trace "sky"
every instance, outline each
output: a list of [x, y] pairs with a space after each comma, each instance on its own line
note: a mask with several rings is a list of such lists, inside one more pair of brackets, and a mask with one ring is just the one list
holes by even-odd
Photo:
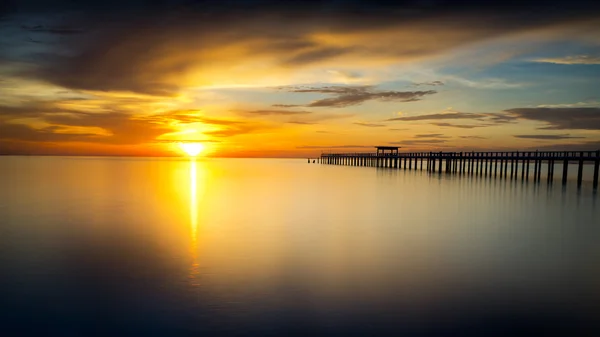
[[7, 0], [0, 2], [0, 154], [156, 156], [180, 156], [179, 142], [201, 142], [205, 147], [204, 155], [218, 157], [316, 157], [322, 152], [371, 152], [374, 146], [400, 146], [402, 151], [543, 150], [600, 150], [600, 4], [575, 0], [566, 2], [540, 1], [518, 3], [420, 0], [416, 1], [241, 1], [139, 0], [135, 1]]

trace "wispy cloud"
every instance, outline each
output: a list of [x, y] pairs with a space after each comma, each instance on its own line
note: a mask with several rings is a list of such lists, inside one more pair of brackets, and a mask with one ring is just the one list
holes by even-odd
[[409, 140], [406, 140], [393, 142], [389, 142], [389, 144], [406, 145], [412, 145], [433, 144], [442, 144], [447, 142], [447, 140], [441, 139], [413, 139]]
[[310, 111], [306, 111], [284, 110], [253, 110], [251, 111], [244, 111], [244, 113], [256, 115], [280, 115], [284, 116], [295, 115], [302, 115], [309, 114], [313, 113]]
[[[332, 95], [333, 97], [316, 100], [304, 106], [309, 107], [328, 107], [341, 108], [354, 105], [358, 105], [370, 100], [374, 100], [386, 102], [411, 102], [421, 100], [423, 96], [435, 94], [437, 92], [432, 90], [424, 91], [380, 91], [376, 90], [371, 86], [329, 86], [325, 87], [285, 87], [280, 89], [295, 93], [316, 93]], [[286, 106], [279, 104], [275, 106]]]
[[359, 122], [355, 122], [352, 124], [368, 127], [382, 127], [387, 126], [384, 124], [373, 123]]
[[470, 136], [459, 136], [459, 138], [468, 139], [488, 139], [485, 137], [472, 135]]
[[543, 108], [564, 108], [585, 107], [600, 107], [600, 102], [595, 100], [591, 100], [589, 101], [585, 101], [573, 103], [553, 104], [547, 104], [539, 105], [536, 107]]
[[584, 65], [596, 65], [600, 64], [600, 56], [588, 55], [576, 55], [574, 56], [570, 56], [550, 58], [543, 58], [535, 59], [534, 62], [549, 63], [569, 65], [579, 64]]
[[274, 104], [271, 106], [276, 107], [283, 108], [298, 107], [302, 105], [288, 104]]
[[487, 127], [495, 125], [496, 124], [462, 124], [442, 123], [430, 123], [433, 125], [441, 127], [449, 127], [467, 129], [478, 128], [483, 127]]
[[412, 83], [412, 86], [417, 86], [415, 87], [422, 86], [441, 86], [445, 84], [444, 82], [437, 80], [436, 81], [426, 82], [416, 82]]
[[443, 134], [437, 133], [435, 134], [418, 134], [413, 137], [416, 138], [439, 138], [437, 139], [444, 138], [452, 138]]
[[450, 113], [445, 113], [427, 114], [414, 116], [400, 117], [390, 118], [385, 121], [413, 121], [436, 120], [459, 119], [466, 119], [481, 120], [486, 117], [486, 114], [457, 112]]
[[302, 146], [298, 146], [295, 148], [302, 149], [335, 149], [356, 148], [370, 148], [374, 149], [374, 146], [364, 145], [340, 145], [324, 146], [308, 145], [304, 145]]
[[454, 112], [442, 112], [444, 113], [426, 114], [414, 116], [398, 117], [387, 119], [384, 121], [406, 121], [404, 122], [416, 121], [453, 120], [472, 120], [478, 122], [478, 124], [453, 124], [445, 122], [433, 122], [429, 124], [439, 126], [461, 128], [467, 129], [472, 128], [489, 126], [512, 123], [516, 123], [517, 117], [506, 113], [476, 113]]
[[586, 137], [571, 136], [568, 134], [557, 135], [547, 134], [533, 134], [529, 135], [514, 135], [512, 136], [518, 138], [531, 139], [548, 140], [552, 140], [571, 139], [584, 138]]

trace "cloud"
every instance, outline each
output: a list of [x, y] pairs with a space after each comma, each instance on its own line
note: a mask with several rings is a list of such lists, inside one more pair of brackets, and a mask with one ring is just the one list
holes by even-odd
[[437, 93], [433, 90], [425, 91], [377, 91], [371, 86], [327, 86], [325, 87], [297, 87], [279, 88], [296, 93], [317, 93], [333, 95], [334, 97], [316, 100], [306, 105], [308, 107], [330, 107], [341, 108], [354, 105], [358, 105], [366, 101], [373, 100], [388, 102], [410, 102], [420, 100], [423, 96]]
[[387, 130], [392, 131], [405, 131], [410, 129], [408, 128], [390, 128]]
[[387, 126], [384, 124], [370, 123], [360, 122], [356, 122], [352, 124], [368, 127], [382, 127]]
[[600, 102], [595, 100], [590, 100], [588, 101], [578, 102], [574, 103], [552, 104], [547, 104], [539, 105], [536, 107], [547, 108], [563, 108], [584, 107], [600, 107]]
[[320, 124], [316, 122], [301, 121], [293, 120], [291, 121], [287, 121], [286, 123], [294, 124], [305, 125], [311, 125]]
[[442, 123], [430, 123], [433, 125], [441, 127], [450, 127], [468, 129], [483, 127], [493, 126], [495, 124], [462, 124]]
[[356, 145], [342, 145], [324, 146], [320, 146], [305, 145], [301, 146], [297, 146], [296, 148], [301, 149], [333, 149], [352, 148], [375, 148], [374, 146]]
[[[27, 67], [21, 69], [20, 76], [37, 79], [66, 88], [82, 90], [137, 92], [152, 95], [174, 97], [186, 88], [192, 87], [248, 85], [261, 86], [297, 83], [293, 81], [306, 70], [323, 69], [354, 69], [358, 63], [362, 69], [371, 65], [391, 65], [431, 59], [448, 53], [458, 48], [509, 36], [521, 36], [527, 33], [547, 34], [547, 28], [552, 28], [560, 34], [570, 33], [581, 38], [596, 34], [587, 18], [598, 18], [593, 10], [559, 11], [519, 6], [518, 13], [531, 13], [536, 19], [527, 20], [511, 11], [499, 11], [491, 6], [466, 13], [460, 7], [443, 3], [426, 6], [415, 3], [386, 4], [358, 1], [349, 6], [346, 2], [322, 1], [310, 6], [301, 3], [283, 6], [271, 1], [258, 3], [234, 1], [230, 7], [215, 1], [199, 1], [182, 3], [178, 6], [139, 5], [127, 6], [124, 2], [108, 1], [102, 3], [101, 16], [97, 7], [68, 1], [69, 6], [59, 6], [38, 1], [39, 6], [51, 14], [42, 24], [30, 23], [26, 15], [10, 15], [17, 26], [26, 26], [16, 36], [3, 27], [0, 36], [10, 36], [7, 46], [1, 48], [0, 57], [13, 58], [16, 52], [24, 56], [20, 61], [27, 60]], [[62, 35], [54, 44], [32, 48], [27, 34]], [[364, 99], [316, 102], [314, 106], [356, 104], [377, 96]], [[389, 92], [387, 100], [408, 101], [422, 98], [415, 94], [400, 94]], [[498, 81], [489, 87], [514, 86]], [[345, 77], [353, 78], [355, 74], [345, 71]]]
[[418, 134], [413, 137], [416, 138], [450, 138], [452, 137], [446, 136], [443, 134], [435, 133], [437, 134]]
[[286, 123], [299, 124], [317, 124], [324, 121], [331, 120], [348, 118], [354, 116], [354, 114], [346, 113], [336, 113], [338, 114], [330, 113], [314, 113], [316, 114], [294, 116], [293, 118], [286, 121]]
[[334, 58], [346, 54], [351, 53], [354, 47], [327, 47], [323, 46], [321, 47], [315, 47], [305, 51], [301, 51], [295, 55], [291, 57], [284, 59], [284, 64], [290, 66], [295, 66], [309, 64], [325, 59]]
[[534, 62], [549, 63], [568, 65], [580, 64], [581, 65], [600, 65], [600, 56], [584, 55], [577, 55], [575, 56], [571, 56], [552, 58], [545, 58], [535, 59]]
[[258, 115], [283, 115], [281, 116], [297, 115], [309, 114], [313, 113], [309, 111], [304, 111], [284, 110], [255, 110], [251, 111], [244, 111], [244, 113]]
[[486, 114], [457, 112], [450, 113], [445, 113], [427, 114], [415, 116], [402, 117], [398, 117], [387, 119], [385, 121], [414, 121], [435, 120], [458, 119], [468, 119], [481, 120], [487, 116]]
[[531, 120], [543, 122], [549, 126], [538, 128], [546, 130], [563, 130], [572, 129], [595, 130], [600, 130], [600, 108], [594, 107], [580, 108], [518, 108], [505, 110], [505, 112], [515, 118]]
[[[12, 123], [0, 123], [1, 128], [0, 139], [25, 141], [46, 142], [78, 141], [119, 144], [136, 144], [148, 142], [163, 134], [174, 131], [172, 127], [161, 125], [142, 119], [135, 119], [129, 115], [121, 113], [108, 113], [96, 114], [67, 112], [69, 113], [37, 115], [37, 117], [52, 125], [46, 127], [36, 128], [28, 125]], [[65, 133], [60, 130], [79, 128], [98, 128], [103, 130], [106, 135], [83, 133]]]
[[56, 142], [79, 141], [96, 141], [106, 137], [101, 135], [90, 133], [60, 133], [60, 127], [52, 126], [36, 129], [28, 125], [18, 124], [0, 123], [0, 140], [12, 140], [34, 142]]
[[487, 137], [477, 136], [471, 135], [473, 136], [459, 136], [460, 138], [467, 139], [487, 139]]
[[393, 142], [389, 142], [389, 144], [408, 145], [413, 145], [432, 144], [440, 144], [448, 142], [446, 141], [448, 140], [440, 139], [418, 139], [416, 140], [406, 140]]
[[452, 120], [456, 119], [463, 120], [468, 119], [479, 122], [478, 124], [453, 124], [445, 122], [434, 122], [429, 124], [438, 126], [449, 127], [464, 128], [466, 129], [512, 123], [516, 123], [518, 117], [504, 113], [476, 113], [454, 112], [442, 112], [444, 113], [427, 114], [415, 116], [397, 117], [384, 120], [387, 121], [419, 121], [442, 120]]
[[437, 80], [437, 81], [426, 82], [422, 82], [418, 83], [416, 82], [412, 83], [412, 86], [440, 86], [445, 85], [445, 83], [441, 81]]
[[274, 104], [271, 106], [276, 107], [285, 108], [294, 107], [298, 107], [302, 105], [288, 104]]
[[600, 149], [600, 141], [590, 141], [586, 142], [582, 142], [562, 144], [552, 144], [546, 145], [527, 148], [526, 150], [530, 150], [563, 151], [595, 151]]
[[[40, 142], [81, 142], [125, 145], [130, 144], [142, 144], [156, 142], [160, 137], [169, 135], [180, 130], [181, 125], [197, 123], [214, 126], [211, 130], [206, 131], [202, 134], [217, 137], [227, 137], [254, 132], [267, 128], [265, 124], [247, 121], [241, 121], [204, 116], [197, 110], [173, 110], [158, 114], [138, 115], [128, 113], [124, 110], [115, 110], [107, 112], [87, 112], [68, 108], [62, 101], [48, 102], [38, 102], [34, 101], [22, 106], [0, 106], [0, 139], [15, 141]], [[40, 121], [41, 126], [33, 126], [24, 124], [23, 119]]]
[[526, 85], [526, 83], [512, 82], [502, 78], [492, 78], [477, 80], [473, 80], [460, 77], [456, 76], [446, 76], [446, 80], [468, 87], [478, 89], [488, 89], [492, 90], [497, 89], [513, 89], [520, 88]]
[[336, 76], [334, 77], [344, 82], [349, 82], [356, 81], [362, 78], [362, 76], [360, 73], [352, 71], [334, 70], [327, 70], [327, 73]]
[[571, 136], [568, 134], [557, 135], [547, 134], [534, 134], [532, 135], [513, 135], [513, 137], [519, 138], [530, 139], [551, 140], [571, 139], [582, 138], [586, 138], [584, 137], [575, 136]]

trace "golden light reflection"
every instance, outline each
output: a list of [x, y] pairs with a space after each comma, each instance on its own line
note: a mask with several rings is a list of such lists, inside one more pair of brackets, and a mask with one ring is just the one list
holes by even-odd
[[195, 158], [191, 158], [190, 161], [190, 175], [189, 179], [190, 183], [190, 219], [191, 237], [190, 252], [192, 260], [189, 273], [190, 285], [195, 286], [199, 286], [199, 282], [198, 277], [199, 273], [198, 248], [197, 236], [198, 234], [198, 205], [197, 182], [197, 164]]

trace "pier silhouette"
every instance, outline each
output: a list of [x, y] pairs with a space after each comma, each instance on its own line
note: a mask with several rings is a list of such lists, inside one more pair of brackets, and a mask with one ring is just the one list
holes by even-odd
[[600, 161], [600, 150], [594, 151], [547, 151], [475, 152], [399, 152], [398, 147], [378, 146], [376, 152], [364, 153], [321, 153], [320, 164], [359, 166], [390, 168], [396, 169], [423, 170], [433, 173], [450, 173], [471, 175], [527, 181], [540, 182], [543, 168], [542, 164], [546, 162], [546, 180], [549, 185], [555, 182], [555, 166], [562, 165], [562, 184], [567, 185], [569, 165], [577, 165], [577, 188], [581, 187], [583, 179], [583, 165], [590, 164], [594, 165], [592, 185], [594, 190], [598, 190], [598, 185]]

